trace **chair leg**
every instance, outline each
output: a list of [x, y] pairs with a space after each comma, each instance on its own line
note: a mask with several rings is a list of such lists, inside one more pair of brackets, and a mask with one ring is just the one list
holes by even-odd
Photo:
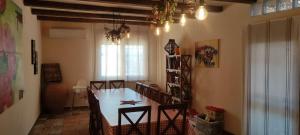
[[102, 116], [101, 115], [100, 121], [100, 125], [101, 135], [104, 135], [103, 124], [102, 120]]
[[71, 109], [72, 114], [73, 114], [73, 110], [75, 99], [76, 94], [77, 93], [73, 92], [72, 104]]
[[90, 122], [89, 127], [90, 125], [89, 129], [90, 131], [90, 135], [100, 135], [99, 128], [100, 125], [99, 125], [97, 121], [98, 121], [97, 117], [95, 117], [91, 112], [90, 114]]
[[89, 123], [89, 134], [92, 135], [93, 135], [93, 123], [92, 114], [90, 112]]

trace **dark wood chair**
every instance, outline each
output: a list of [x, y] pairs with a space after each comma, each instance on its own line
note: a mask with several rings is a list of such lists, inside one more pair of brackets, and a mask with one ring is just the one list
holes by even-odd
[[102, 89], [106, 89], [106, 81], [90, 81], [90, 85], [91, 89], [96, 89], [97, 90]]
[[115, 88], [125, 88], [125, 81], [123, 80], [111, 80], [110, 79], [109, 84], [110, 89]]
[[157, 102], [160, 102], [160, 91], [157, 89], [150, 87], [149, 88], [151, 92], [150, 91], [151, 97], [151, 99]]
[[144, 86], [143, 91], [143, 95], [149, 98], [151, 98], [151, 89], [148, 87]]
[[[186, 121], [186, 117], [187, 105], [185, 104], [175, 104], [171, 105], [171, 104], [169, 105], [160, 105], [158, 108], [157, 129], [156, 134], [157, 135], [165, 135], [171, 127], [174, 129], [177, 135], [185, 135]], [[165, 127], [167, 128], [161, 129], [160, 125], [161, 117], [162, 112], [165, 115], [168, 120], [168, 125]], [[177, 114], [172, 118], [170, 118], [170, 117], [166, 111], [167, 110], [177, 110]], [[181, 113], [182, 115], [182, 125], [183, 126], [179, 127], [176, 125], [176, 121], [178, 117]]]
[[141, 94], [142, 84], [140, 82], [136, 82], [136, 87], [135, 91]]
[[159, 103], [162, 104], [171, 104], [172, 102], [172, 96], [164, 92], [161, 92], [160, 95], [160, 99]]
[[142, 95], [144, 95], [146, 87], [142, 84], [141, 84], [138, 90], [138, 92]]
[[95, 97], [93, 93], [89, 87], [87, 88], [88, 100], [88, 101], [90, 109], [89, 125], [89, 129], [90, 135], [104, 135], [102, 120], [102, 115], [100, 109], [99, 102]]
[[[118, 112], [118, 122], [117, 135], [129, 135], [135, 132], [132, 132], [135, 131], [139, 135], [143, 135], [143, 133], [139, 128], [139, 123], [146, 114], [147, 112], [147, 121], [145, 135], [150, 135], [151, 123], [151, 106], [141, 106], [143, 107], [138, 107], [124, 108], [120, 108]], [[127, 133], [122, 133], [122, 115], [129, 121], [130, 125], [130, 127]], [[142, 112], [142, 113], [136, 122], [133, 122], [129, 117], [127, 114], [134, 112]]]

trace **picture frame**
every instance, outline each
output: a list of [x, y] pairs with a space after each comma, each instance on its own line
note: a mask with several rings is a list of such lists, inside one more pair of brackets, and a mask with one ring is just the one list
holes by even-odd
[[219, 67], [219, 63], [220, 45], [220, 39], [214, 39], [210, 40], [205, 40], [196, 42], [195, 47], [195, 64], [200, 67], [203, 68], [217, 68]]
[[36, 61], [35, 56], [35, 40], [32, 39], [31, 42], [31, 64], [35, 65], [33, 64], [35, 64], [35, 59]]
[[35, 58], [34, 61], [35, 61], [34, 64], [34, 75], [38, 74], [38, 54], [36, 50], [34, 53]]

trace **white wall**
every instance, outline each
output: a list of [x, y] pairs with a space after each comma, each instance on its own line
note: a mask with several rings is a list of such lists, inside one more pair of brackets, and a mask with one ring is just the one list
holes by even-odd
[[24, 48], [23, 52], [24, 76], [25, 91], [23, 99], [14, 104], [0, 115], [0, 129], [1, 135], [24, 135], [28, 134], [31, 128], [34, 124], [40, 113], [40, 88], [39, 90], [40, 82], [40, 75], [33, 75], [33, 67], [31, 63], [31, 39], [36, 39], [36, 50], [38, 51], [39, 59], [39, 64], [42, 56], [41, 48], [40, 25], [35, 16], [32, 16], [29, 8], [23, 6], [22, 0], [14, 0], [23, 10], [23, 44]]
[[226, 110], [225, 115], [225, 130], [237, 135], [242, 134], [243, 110], [243, 93], [244, 89], [243, 85], [244, 75], [244, 45], [245, 39], [244, 31], [247, 27], [250, 18], [249, 5], [237, 4], [233, 4], [227, 7], [222, 13], [209, 13], [208, 18], [201, 22], [194, 20], [187, 20], [187, 25], [183, 28], [177, 24], [171, 26], [171, 30], [170, 32], [159, 37], [161, 41], [158, 52], [160, 55], [158, 59], [158, 64], [160, 71], [157, 77], [158, 83], [163, 87], [165, 87], [165, 53], [163, 49], [169, 38], [173, 38], [183, 49], [182, 53], [193, 55], [192, 63], [195, 63], [194, 55], [195, 41], [214, 39], [220, 39], [220, 64], [219, 68], [200, 68], [193, 65], [192, 78], [192, 95], [193, 93], [192, 107], [199, 111], [205, 112], [205, 106], [211, 105], [223, 108]]

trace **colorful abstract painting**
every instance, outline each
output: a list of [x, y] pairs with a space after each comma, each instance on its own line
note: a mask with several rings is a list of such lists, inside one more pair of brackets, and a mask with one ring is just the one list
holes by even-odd
[[0, 114], [7, 108], [11, 106], [14, 102], [18, 101], [18, 91], [23, 89], [23, 77], [22, 52], [22, 14], [22, 10], [15, 3], [10, 0], [0, 0]]
[[195, 55], [196, 65], [199, 65], [200, 67], [213, 68], [219, 67], [219, 40], [217, 39], [213, 39], [215, 40], [210, 40], [200, 41], [196, 43], [195, 50]]

